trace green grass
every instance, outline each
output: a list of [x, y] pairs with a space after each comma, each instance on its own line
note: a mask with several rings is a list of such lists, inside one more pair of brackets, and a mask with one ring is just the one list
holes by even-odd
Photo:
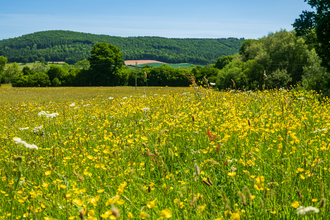
[[137, 91], [134, 87], [48, 87], [40, 87], [42, 88], [35, 87], [31, 88], [27, 87], [13, 87], [9, 84], [3, 84], [0, 88], [0, 105], [8, 104], [13, 105], [21, 103], [32, 103], [63, 102], [81, 99], [83, 100], [95, 98], [99, 96], [107, 98], [107, 97], [140, 96], [144, 94], [148, 95], [156, 93], [163, 94], [170, 90], [180, 92], [184, 92], [187, 88], [181, 87], [176, 88], [160, 87], [137, 87]]
[[[117, 219], [211, 219], [327, 219], [330, 213], [327, 204], [330, 198], [329, 185], [330, 181], [329, 148], [330, 109], [329, 100], [319, 101], [315, 94], [302, 91], [220, 92], [198, 88], [140, 88], [136, 91], [130, 87], [50, 88], [24, 88], [18, 89], [5, 86], [0, 88], [0, 98], [9, 97], [0, 106], [0, 143], [2, 147], [0, 154], [0, 219], [80, 219], [79, 212], [87, 219], [115, 219], [118, 212]], [[298, 215], [298, 206], [318, 208], [319, 212], [308, 215]], [[37, 146], [38, 150], [27, 148]]]

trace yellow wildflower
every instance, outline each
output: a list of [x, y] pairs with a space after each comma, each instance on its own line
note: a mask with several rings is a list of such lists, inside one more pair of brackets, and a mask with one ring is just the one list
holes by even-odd
[[147, 213], [143, 211], [141, 211], [139, 216], [141, 219], [145, 219], [147, 217]]
[[171, 211], [170, 210], [166, 208], [167, 209], [162, 210], [161, 213], [161, 217], [164, 218], [171, 218], [172, 216]]
[[236, 172], [231, 172], [227, 174], [229, 175], [227, 176], [232, 176], [232, 177], [236, 175]]
[[150, 209], [154, 207], [155, 206], [155, 202], [157, 199], [158, 198], [154, 199], [154, 200], [149, 202], [147, 205], [148, 208]]
[[295, 208], [299, 207], [299, 205], [300, 205], [298, 201], [296, 201], [292, 203], [291, 206]]

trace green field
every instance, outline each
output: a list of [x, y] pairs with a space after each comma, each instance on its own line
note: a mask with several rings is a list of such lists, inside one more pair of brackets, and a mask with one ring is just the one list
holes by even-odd
[[[190, 68], [196, 66], [195, 64], [184, 63], [178, 64], [170, 64], [166, 63], [165, 65], [166, 65], [176, 68]], [[130, 68], [135, 68], [135, 67], [139, 68], [143, 68], [146, 65], [148, 65], [152, 67], [158, 67], [162, 65], [164, 65], [164, 63], [145, 63], [147, 64], [136, 65], [138, 66], [132, 65], [127, 66]], [[203, 66], [202, 64], [201, 66]]]
[[[36, 66], [35, 65], [39, 63], [40, 62], [34, 62], [30, 63], [18, 63], [19, 67], [20, 70], [24, 70], [22, 69], [27, 66], [28, 67], [31, 69], [32, 69]], [[50, 62], [49, 61], [48, 66], [51, 65], [57, 65], [61, 66], [64, 64], [60, 63], [54, 63]], [[9, 66], [13, 63], [8, 63], [7, 66]]]

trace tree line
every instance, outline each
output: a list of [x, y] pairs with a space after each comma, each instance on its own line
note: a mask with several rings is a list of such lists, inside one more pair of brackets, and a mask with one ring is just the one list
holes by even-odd
[[[213, 64], [188, 68], [178, 69], [165, 65], [155, 68], [146, 66], [138, 70], [131, 69], [123, 65], [124, 56], [117, 46], [105, 42], [93, 44], [89, 58], [77, 62], [73, 65], [65, 64], [61, 66], [52, 65], [49, 67], [44, 63], [35, 64], [32, 69], [25, 67], [23, 71], [19, 71], [17, 62], [6, 67], [7, 58], [0, 56], [0, 79], [2, 83], [11, 81], [13, 86], [113, 86], [134, 85], [136, 72], [139, 86], [188, 86], [190, 81], [196, 81], [200, 84], [204, 83], [216, 86], [219, 90], [230, 89], [257, 90], [287, 87], [298, 85], [308, 90], [314, 90], [329, 94], [328, 89], [330, 85], [330, 64], [329, 59], [330, 43], [330, 13], [323, 13], [330, 10], [330, 6], [326, 0], [306, 0], [317, 12], [303, 12], [293, 25], [296, 30], [292, 31], [280, 30], [257, 40], [253, 39], [244, 40], [239, 48], [239, 52], [233, 55], [221, 55]], [[158, 47], [165, 47], [161, 43]], [[158, 38], [149, 38], [153, 40]]]
[[244, 40], [244, 38], [239, 39], [235, 38], [204, 39], [192, 38], [173, 38], [151, 37], [121, 37], [91, 34], [69, 31], [43, 31], [25, 35], [19, 37], [0, 41], [0, 56], [6, 56], [9, 62], [27, 63], [37, 61], [64, 61], [69, 64], [73, 64], [90, 56], [90, 52], [94, 44], [100, 42], [104, 42], [116, 46], [121, 50], [124, 60], [137, 60], [141, 59], [148, 60], [156, 60], [168, 63], [190, 63], [203, 65], [214, 62], [219, 56], [228, 55], [232, 55], [238, 52], [240, 45]]
[[118, 47], [104, 42], [94, 44], [89, 58], [77, 62], [73, 65], [65, 64], [61, 66], [57, 65], [47, 65], [43, 63], [36, 63], [30, 68], [25, 66], [21, 72], [17, 63], [6, 65], [7, 59], [0, 55], [0, 75], [2, 84], [11, 82], [13, 86], [21, 87], [50, 86], [135, 86], [135, 74], [137, 74], [137, 86], [188, 86], [192, 75], [197, 83], [216, 83], [216, 87], [220, 90], [229, 89], [260, 90], [265, 89], [287, 87], [298, 84], [307, 89], [319, 90], [329, 88], [330, 76], [329, 72], [322, 62], [314, 47], [307, 43], [304, 37], [297, 36], [296, 31], [280, 30], [258, 40], [245, 40], [241, 45], [237, 54], [233, 55], [221, 56], [212, 64], [204, 66], [195, 66], [188, 68], [176, 68], [166, 65], [158, 67], [151, 67], [147, 65], [140, 69], [133, 69], [123, 65], [123, 56]]

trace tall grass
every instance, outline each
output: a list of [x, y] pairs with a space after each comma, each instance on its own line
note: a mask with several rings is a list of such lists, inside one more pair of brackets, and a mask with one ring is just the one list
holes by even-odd
[[[176, 90], [168, 88], [147, 89], [136, 92], [131, 88], [74, 88], [16, 89], [0, 88], [2, 96], [17, 94], [20, 101], [15, 103], [8, 100], [0, 105], [0, 142], [2, 147], [0, 161], [1, 176], [0, 187], [0, 216], [4, 219], [26, 218], [31, 219], [198, 219], [300, 219], [308, 212], [315, 219], [326, 219], [329, 214], [327, 203], [329, 199], [329, 138], [328, 134], [330, 109], [328, 100], [320, 103], [313, 93], [305, 93], [296, 91], [232, 92], [219, 92], [208, 90], [187, 88]], [[15, 136], [39, 149], [31, 149], [14, 141]], [[35, 94], [40, 94], [40, 101]]]

